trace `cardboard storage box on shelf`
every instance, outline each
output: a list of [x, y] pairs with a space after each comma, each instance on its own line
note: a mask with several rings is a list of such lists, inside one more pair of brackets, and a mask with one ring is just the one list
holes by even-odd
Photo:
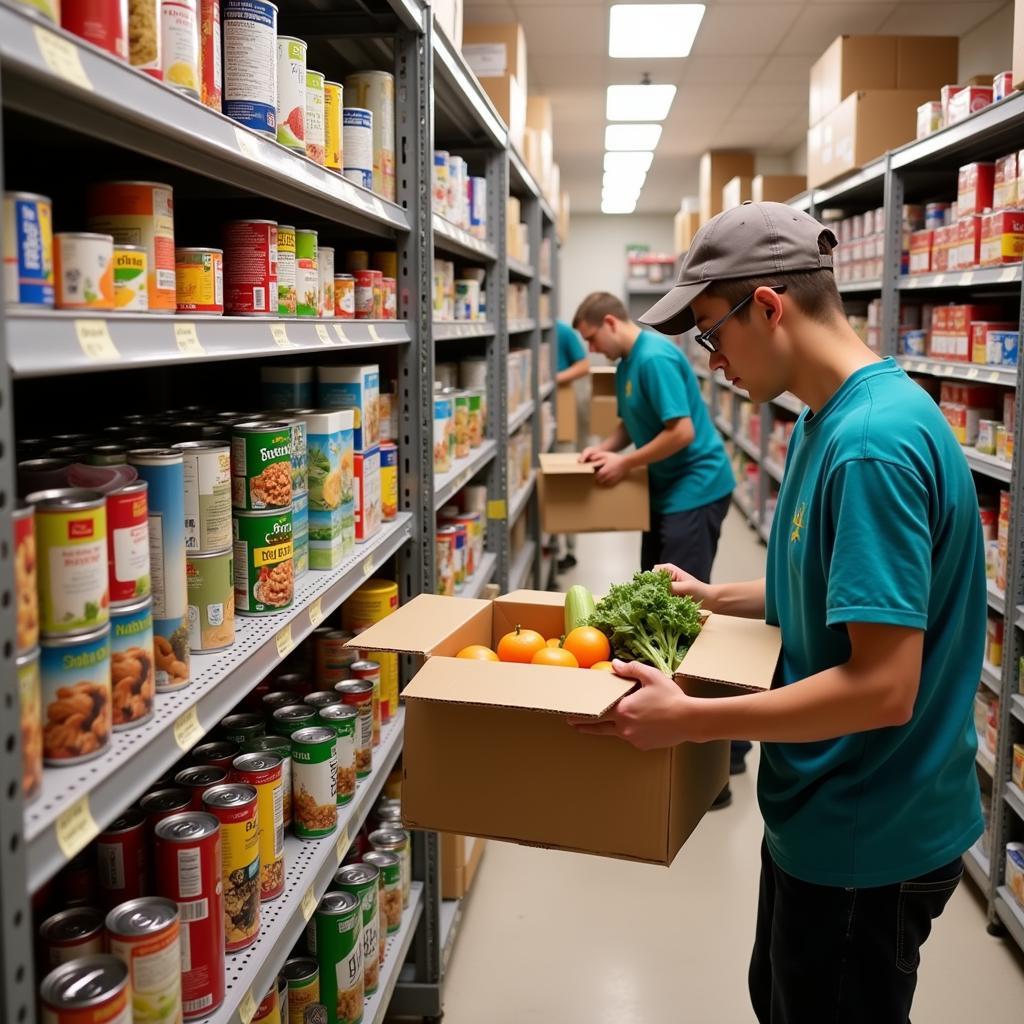
[[[453, 655], [472, 642], [491, 646], [518, 624], [553, 637], [564, 631], [564, 595], [522, 591], [491, 601], [421, 595], [358, 636], [358, 648], [422, 654], [427, 660], [405, 689], [402, 804], [406, 826], [669, 865], [728, 780], [728, 744], [722, 741], [643, 752], [615, 739], [578, 734], [565, 717], [600, 717], [634, 686], [631, 681], [603, 673], [457, 659]], [[711, 615], [684, 660], [675, 678], [690, 693], [725, 694], [770, 688], [780, 650], [779, 632], [762, 622]]]
[[917, 90], [873, 90], [857, 92], [847, 97], [836, 109], [808, 131], [808, 187], [818, 187], [859, 168], [885, 153], [915, 138], [918, 106], [933, 95], [931, 91]]
[[567, 443], [576, 444], [579, 440], [578, 434], [579, 406], [575, 382], [570, 382], [556, 386], [556, 440], [560, 443]]
[[441, 835], [441, 886], [443, 899], [462, 899], [468, 894], [484, 851], [486, 840], [467, 836], [446, 833]]
[[514, 76], [505, 75], [500, 77], [487, 77], [479, 79], [481, 84], [508, 129], [510, 142], [516, 149], [521, 151], [523, 147], [525, 126], [526, 94], [523, 88]]
[[440, 25], [448, 39], [456, 49], [461, 51], [463, 39], [463, 21], [464, 11], [463, 0], [436, 0], [431, 4], [436, 23]]
[[592, 393], [589, 423], [590, 434], [603, 439], [609, 436], [615, 431], [620, 419], [617, 410], [617, 399], [615, 381], [615, 366], [596, 366], [591, 368], [591, 377]]
[[807, 180], [805, 175], [758, 175], [752, 178], [750, 198], [755, 202], [785, 202], [807, 190]]
[[700, 218], [702, 225], [722, 210], [722, 189], [734, 176], [752, 176], [754, 172], [754, 155], [748, 152], [720, 151], [707, 151], [701, 156], [699, 180]]
[[595, 479], [596, 465], [580, 463], [578, 452], [541, 453], [538, 489], [542, 528], [547, 533], [575, 533], [617, 531], [647, 531], [650, 523], [648, 478], [646, 468], [632, 470], [620, 483], [612, 487], [600, 486]]
[[700, 212], [692, 212], [681, 209], [676, 214], [674, 220], [674, 247], [677, 255], [687, 251], [694, 237], [700, 226]]
[[735, 176], [726, 183], [722, 190], [722, 207], [724, 211], [741, 205], [744, 201], [752, 199], [752, 178], [744, 176]]
[[558, 238], [564, 244], [569, 237], [571, 206], [570, 194], [563, 190], [560, 194], [560, 201], [558, 215]]
[[522, 26], [516, 23], [492, 24], [464, 24], [462, 53], [470, 67], [480, 79], [513, 75], [525, 94], [528, 86], [525, 34]]

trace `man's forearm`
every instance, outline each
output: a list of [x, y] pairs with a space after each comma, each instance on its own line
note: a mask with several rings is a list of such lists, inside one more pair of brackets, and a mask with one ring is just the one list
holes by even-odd
[[624, 425], [620, 422], [616, 428], [612, 435], [602, 441], [597, 447], [598, 451], [611, 452], [619, 452], [630, 443], [630, 439], [625, 429]]
[[726, 615], [758, 619], [763, 619], [765, 615], [765, 578], [733, 583], [718, 584], [710, 586], [708, 595], [702, 604], [711, 612]]
[[630, 469], [637, 468], [661, 461], [680, 451], [692, 442], [692, 429], [688, 431], [677, 427], [670, 429], [664, 429], [649, 442], [645, 445], [626, 455], [625, 459]]

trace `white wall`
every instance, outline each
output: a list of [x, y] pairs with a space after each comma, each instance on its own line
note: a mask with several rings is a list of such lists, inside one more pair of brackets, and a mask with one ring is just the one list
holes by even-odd
[[994, 75], [1010, 69], [1012, 64], [1013, 16], [1014, 3], [1008, 2], [973, 30], [960, 39], [959, 56], [959, 82], [963, 82], [976, 75]]

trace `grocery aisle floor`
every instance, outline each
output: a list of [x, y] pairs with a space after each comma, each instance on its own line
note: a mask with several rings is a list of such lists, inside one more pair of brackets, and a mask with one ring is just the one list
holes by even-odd
[[[465, 910], [445, 989], [445, 1024], [671, 1024], [752, 1024], [745, 977], [755, 918], [761, 822], [756, 805], [754, 771], [732, 779], [734, 802], [728, 810], [708, 815], [669, 869], [498, 843], [489, 844]], [[927, 1024], [959, 1024], [968, 1019], [994, 1024], [1019, 1024], [1024, 997], [1024, 966], [1007, 941], [990, 937], [971, 882], [964, 880], [926, 947], [913, 1020]], [[585, 583], [599, 594], [610, 581], [627, 578], [639, 562], [639, 535], [580, 535], [577, 569], [561, 581]], [[764, 551], [735, 509], [727, 520], [716, 566], [716, 580], [742, 579], [763, 572]]]

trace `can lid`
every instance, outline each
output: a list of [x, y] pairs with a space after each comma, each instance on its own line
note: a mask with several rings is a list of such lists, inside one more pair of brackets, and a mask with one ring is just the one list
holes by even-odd
[[318, 710], [332, 705], [341, 703], [341, 696], [332, 691], [318, 691], [308, 695], [303, 700], [305, 704]]
[[212, 787], [202, 795], [202, 801], [205, 806], [221, 808], [229, 808], [243, 806], [255, 801], [258, 795], [256, 789], [250, 785], [238, 783], [230, 783]]
[[278, 721], [286, 722], [310, 720], [316, 717], [317, 709], [305, 704], [292, 704], [276, 708], [273, 712], [273, 718]]
[[115, 251], [140, 252], [148, 252], [147, 247], [132, 244], [115, 242]]
[[83, 239], [87, 239], [108, 241], [113, 245], [113, 235], [96, 232], [54, 232], [54, 238]]
[[279, 430], [291, 426], [288, 422], [277, 419], [264, 421], [258, 420], [241, 422], [233, 424], [233, 429], [238, 432], [253, 432]]
[[152, 791], [143, 796], [139, 803], [139, 807], [147, 813], [158, 812], [187, 807], [191, 800], [191, 794], [186, 790], [178, 786], [171, 786]]
[[314, 726], [298, 730], [292, 734], [291, 739], [292, 743], [303, 745], [315, 745], [335, 741], [337, 736], [334, 730], [323, 726]]
[[67, 1008], [76, 1010], [103, 1004], [114, 994], [128, 985], [128, 967], [120, 958], [109, 954], [98, 954], [72, 960], [57, 967], [44, 978], [40, 991], [42, 1001], [49, 1006], [59, 1009]]
[[356, 886], [361, 887], [371, 883], [376, 883], [379, 878], [379, 868], [371, 864], [360, 863], [344, 866], [337, 871], [334, 877], [334, 884], [341, 886]]
[[240, 751], [237, 743], [227, 740], [217, 740], [201, 744], [192, 749], [191, 756], [193, 760], [199, 762], [206, 757], [217, 759], [236, 756]]
[[387, 849], [402, 848], [408, 841], [408, 833], [403, 829], [390, 825], [370, 833], [368, 838], [372, 846]]
[[220, 823], [214, 815], [200, 811], [191, 811], [172, 815], [157, 823], [154, 830], [155, 836], [159, 839], [169, 842], [183, 843], [201, 839], [217, 833], [220, 829]]
[[58, 942], [67, 942], [87, 937], [102, 929], [104, 920], [102, 913], [97, 908], [86, 906], [78, 906], [59, 912], [46, 919], [40, 927], [40, 938], [45, 943]]
[[112, 624], [116, 624], [117, 620], [131, 617], [153, 605], [153, 598], [151, 594], [130, 603], [122, 604], [116, 604], [111, 607], [110, 614]]
[[[34, 492], [27, 495], [26, 501], [43, 509], [63, 510], [84, 509], [96, 508], [105, 502], [105, 495], [98, 491], [81, 488], [54, 488]], [[21, 468], [45, 468], [40, 466], [30, 466], [22, 462]], [[48, 462], [52, 460], [34, 460], [38, 462]]]
[[401, 864], [401, 858], [396, 854], [388, 851], [380, 850], [373, 850], [363, 854], [363, 862], [379, 868], [393, 867]]
[[343, 695], [347, 694], [360, 695], [372, 693], [373, 687], [372, 681], [367, 679], [354, 679], [341, 682], [335, 685], [335, 691]]
[[170, 448], [141, 448], [129, 450], [128, 455], [129, 464], [148, 465], [176, 464], [182, 461], [182, 454]]
[[319, 717], [324, 720], [334, 721], [338, 720], [358, 718], [358, 712], [356, 708], [338, 702], [319, 709]]
[[279, 707], [301, 705], [304, 699], [292, 691], [285, 691], [273, 691], [262, 696], [261, 700], [261, 704], [272, 711]]
[[380, 663], [368, 659], [364, 659], [353, 662], [348, 669], [354, 673], [364, 672], [369, 673], [375, 673], [380, 671], [381, 667]]
[[225, 782], [228, 776], [226, 769], [211, 765], [194, 765], [183, 769], [174, 776], [175, 783], [182, 786], [191, 787], [204, 787], [216, 785]]
[[[195, 440], [175, 443], [171, 447], [176, 450], [192, 450], [196, 449], [209, 450], [216, 450], [226, 452], [230, 450], [229, 446], [225, 443], [221, 441], [211, 440]], [[207, 424], [198, 424], [205, 427]]]
[[270, 770], [283, 764], [283, 758], [279, 754], [269, 751], [243, 754], [236, 758], [233, 763], [234, 769], [242, 772], [257, 771], [255, 772]]
[[289, 981], [299, 981], [306, 980], [317, 975], [319, 969], [317, 960], [309, 957], [295, 957], [286, 961], [281, 970], [281, 976]]
[[128, 808], [110, 823], [101, 834], [101, 838], [104, 836], [122, 834], [136, 829], [146, 821], [146, 814], [139, 808]]
[[221, 724], [221, 728], [226, 730], [247, 727], [253, 727], [264, 724], [264, 717], [260, 713], [254, 712], [242, 712], [230, 715], [222, 719]]
[[123, 936], [144, 935], [157, 932], [178, 919], [179, 913], [176, 902], [167, 898], [154, 896], [146, 896], [122, 903], [109, 912], [106, 919], [106, 929], [114, 935]]
[[265, 735], [254, 738], [246, 743], [246, 753], [269, 751], [280, 752], [283, 756], [290, 756], [290, 741], [289, 737]]
[[335, 916], [346, 916], [360, 909], [361, 904], [359, 899], [349, 892], [341, 891], [329, 891], [321, 899], [317, 907], [317, 913]]

